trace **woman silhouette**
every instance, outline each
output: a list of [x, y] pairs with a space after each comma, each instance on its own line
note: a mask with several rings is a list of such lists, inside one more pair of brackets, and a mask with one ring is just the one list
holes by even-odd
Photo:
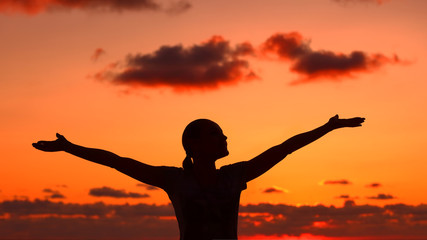
[[276, 146], [272, 147], [249, 161], [239, 162], [216, 169], [215, 161], [228, 155], [226, 138], [218, 124], [210, 120], [204, 119], [199, 119], [192, 122], [185, 128], [182, 138], [182, 143], [187, 156], [183, 162], [183, 168], [159, 166], [151, 166], [129, 158], [121, 157], [108, 151], [80, 146], [67, 141], [64, 136], [56, 133], [57, 139], [53, 141], [40, 141], [32, 145], [37, 149], [48, 152], [64, 151], [81, 158], [113, 168], [144, 183], [158, 187], [166, 191], [173, 205], [178, 222], [180, 233], [180, 240], [202, 240], [225, 239], [237, 239], [237, 230], [238, 210], [241, 190], [246, 189], [246, 183], [260, 176], [294, 151], [318, 139], [333, 130], [340, 128], [361, 126], [365, 118], [340, 119], [337, 114], [325, 124], [311, 131], [297, 135]]

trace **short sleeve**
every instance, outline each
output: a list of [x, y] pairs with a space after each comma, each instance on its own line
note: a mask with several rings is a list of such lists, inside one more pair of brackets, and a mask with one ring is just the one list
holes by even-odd
[[178, 180], [179, 179], [183, 177], [181, 176], [185, 173], [184, 172], [182, 168], [173, 167], [164, 166], [160, 167], [162, 170], [162, 177], [164, 180], [162, 185], [156, 187], [159, 187], [167, 192], [168, 192], [168, 190], [172, 189], [174, 185]]
[[247, 162], [239, 162], [233, 164], [227, 165], [220, 168], [220, 171], [224, 172], [223, 173], [225, 178], [226, 178], [232, 183], [233, 187], [241, 191], [246, 189], [247, 187], [246, 181], [245, 178], [245, 174]]

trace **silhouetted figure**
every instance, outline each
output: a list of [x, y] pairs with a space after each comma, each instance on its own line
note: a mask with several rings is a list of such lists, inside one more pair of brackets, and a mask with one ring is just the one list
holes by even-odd
[[144, 183], [158, 187], [166, 191], [174, 207], [179, 226], [181, 240], [237, 239], [237, 227], [240, 192], [246, 188], [246, 183], [260, 176], [287, 156], [296, 150], [318, 139], [333, 130], [340, 128], [361, 126], [365, 118], [340, 119], [337, 114], [325, 124], [311, 131], [297, 135], [276, 146], [271, 148], [250, 160], [228, 165], [216, 170], [215, 161], [228, 155], [226, 138], [218, 124], [210, 120], [204, 119], [199, 119], [192, 122], [185, 128], [182, 138], [182, 143], [187, 156], [183, 162], [183, 168], [148, 165], [129, 158], [121, 157], [108, 151], [80, 146], [67, 141], [64, 136], [56, 133], [57, 139], [53, 141], [40, 141], [32, 145], [37, 149], [48, 152], [63, 151], [87, 160], [114, 168], [123, 173]]

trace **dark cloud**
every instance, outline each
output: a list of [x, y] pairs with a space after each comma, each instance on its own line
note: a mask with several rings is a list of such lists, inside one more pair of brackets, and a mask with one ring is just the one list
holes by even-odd
[[52, 189], [46, 188], [42, 190], [42, 192], [47, 193], [51, 193], [54, 191]]
[[[16, 200], [0, 202], [0, 227], [1, 237], [5, 239], [23, 239], [19, 236], [30, 236], [34, 239], [107, 239], [117, 238], [125, 240], [138, 239], [175, 239], [178, 235], [178, 228], [173, 209], [171, 205], [152, 205], [146, 204], [126, 205], [109, 205], [101, 202], [89, 204], [83, 204], [56, 202], [36, 199], [32, 201], [26, 200]], [[307, 234], [331, 237], [352, 237], [356, 239], [360, 237], [407, 236], [400, 239], [412, 239], [409, 237], [427, 237], [427, 205], [423, 204], [417, 206], [401, 204], [387, 205], [383, 207], [368, 205], [358, 205], [352, 200], [347, 200], [343, 207], [327, 206], [322, 205], [312, 206], [296, 206], [281, 204], [250, 204], [240, 206], [239, 223], [239, 235], [244, 236], [264, 235], [277, 237], [286, 235], [295, 236]]]
[[78, 204], [37, 200], [32, 201], [24, 200], [5, 201], [0, 203], [0, 225], [1, 239], [76, 239], [80, 240], [87, 239], [123, 239], [127, 240], [140, 239], [175, 239], [178, 234], [178, 226], [174, 216], [173, 210], [171, 205], [150, 205], [146, 204], [128, 205], [108, 205], [101, 202], [90, 204]]
[[335, 198], [347, 199], [351, 198], [350, 197], [348, 194], [345, 194], [341, 195]]
[[310, 42], [297, 32], [274, 34], [255, 49], [250, 42], [245, 42], [233, 46], [221, 36], [214, 36], [205, 42], [186, 47], [180, 45], [162, 46], [152, 53], [138, 54], [129, 54], [125, 60], [112, 63], [91, 77], [96, 79], [128, 87], [127, 91], [140, 87], [154, 88], [161, 87], [168, 87], [178, 91], [191, 89], [206, 90], [216, 89], [221, 86], [235, 84], [242, 81], [259, 78], [250, 65], [248, 57], [259, 60], [267, 59], [272, 60], [287, 61], [291, 63], [290, 70], [301, 76], [291, 84], [295, 84], [323, 80], [341, 81], [344, 77], [354, 78], [359, 73], [363, 72], [367, 73], [378, 69], [387, 64], [407, 64], [407, 61], [401, 61], [397, 55], [388, 57], [380, 53], [374, 54], [369, 54], [362, 51], [356, 51], [346, 54], [323, 50], [314, 51], [310, 46]]
[[149, 191], [158, 190], [160, 190], [160, 188], [150, 185], [142, 183], [138, 183], [137, 186], [142, 187]]
[[338, 3], [346, 4], [349, 3], [366, 3], [370, 4], [369, 3], [381, 5], [386, 2], [391, 1], [389, 0], [331, 0]]
[[105, 50], [101, 48], [98, 48], [96, 49], [95, 50], [91, 57], [91, 60], [95, 62], [103, 55], [107, 52]]
[[376, 195], [378, 196], [374, 196], [366, 197], [369, 199], [384, 200], [396, 199], [394, 198], [397, 198], [389, 194], [381, 194], [383, 193]]
[[386, 64], [401, 63], [398, 56], [388, 57], [382, 54], [368, 54], [361, 51], [354, 51], [349, 54], [336, 53], [331, 51], [323, 50], [315, 51], [311, 49], [309, 41], [304, 39], [301, 34], [294, 32], [290, 33], [279, 33], [272, 36], [265, 41], [261, 46], [261, 50], [264, 55], [276, 57], [280, 60], [292, 62], [290, 70], [301, 75], [300, 79], [293, 82], [294, 84], [314, 81], [323, 79], [336, 80], [340, 80], [344, 77], [354, 77], [356, 73], [363, 72], [370, 72], [379, 68]]
[[58, 192], [57, 193], [53, 193], [53, 194], [49, 196], [49, 198], [54, 199], [62, 199], [66, 198], [65, 195], [62, 194]]
[[127, 192], [124, 190], [119, 190], [104, 186], [105, 187], [90, 189], [89, 194], [89, 195], [97, 197], [104, 197], [123, 198], [146, 198], [150, 196], [147, 194], [143, 194], [131, 192]]
[[223, 85], [235, 84], [240, 81], [253, 79], [257, 77], [250, 68], [248, 61], [242, 58], [255, 53], [250, 43], [243, 43], [232, 47], [229, 42], [218, 36], [214, 36], [206, 42], [188, 47], [180, 45], [170, 46], [162, 46], [152, 54], [143, 54], [129, 55], [123, 65], [119, 63], [110, 65], [107, 69], [96, 74], [95, 78], [99, 80], [106, 80], [116, 84], [119, 84], [131, 87], [157, 87], [165, 86], [170, 87], [176, 90], [191, 89], [213, 89]]
[[344, 179], [340, 180], [327, 180], [321, 183], [324, 185], [334, 185], [332, 184], [346, 185], [351, 184], [351, 182], [347, 180]]
[[382, 186], [382, 184], [378, 183], [372, 183], [365, 186], [368, 188], [378, 188]]
[[64, 195], [58, 191], [57, 190], [53, 190], [49, 188], [46, 188], [42, 190], [43, 192], [49, 194], [46, 197], [50, 199], [64, 199], [66, 198], [65, 195]]
[[187, 1], [183, 0], [178, 0], [180, 1], [172, 2], [170, 5], [170, 6], [165, 9], [166, 11], [167, 12], [171, 14], [179, 14], [188, 10], [192, 7], [191, 3]]
[[158, 11], [163, 11], [171, 13], [180, 13], [189, 9], [192, 5], [188, 2], [183, 0], [173, 2], [168, 6], [164, 6], [155, 0], [46, 0], [42, 1], [36, 0], [25, 0], [20, 1], [12, 0], [2, 0], [0, 3], [0, 13], [22, 13], [30, 15], [34, 15], [48, 11], [55, 11], [69, 9], [76, 9], [88, 11], [98, 11], [119, 12], [132, 10], [133, 11], [147, 10]]
[[345, 200], [345, 204], [353, 202], [354, 204], [354, 200], [360, 198], [356, 196], [351, 196], [348, 194], [344, 194], [340, 195], [334, 198], [340, 199], [344, 199]]
[[345, 208], [352, 207], [356, 206], [356, 204], [354, 200], [347, 200], [344, 202], [344, 206]]
[[273, 187], [265, 188], [267, 189], [263, 190], [263, 193], [283, 193], [287, 192], [287, 190], [274, 186]]

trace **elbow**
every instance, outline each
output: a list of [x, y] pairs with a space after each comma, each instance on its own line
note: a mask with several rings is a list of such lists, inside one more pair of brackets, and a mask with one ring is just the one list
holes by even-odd
[[278, 155], [282, 156], [282, 159], [286, 157], [288, 155], [292, 153], [296, 150], [293, 146], [292, 148], [292, 144], [288, 142], [285, 142], [277, 146], [277, 151], [276, 149]]

